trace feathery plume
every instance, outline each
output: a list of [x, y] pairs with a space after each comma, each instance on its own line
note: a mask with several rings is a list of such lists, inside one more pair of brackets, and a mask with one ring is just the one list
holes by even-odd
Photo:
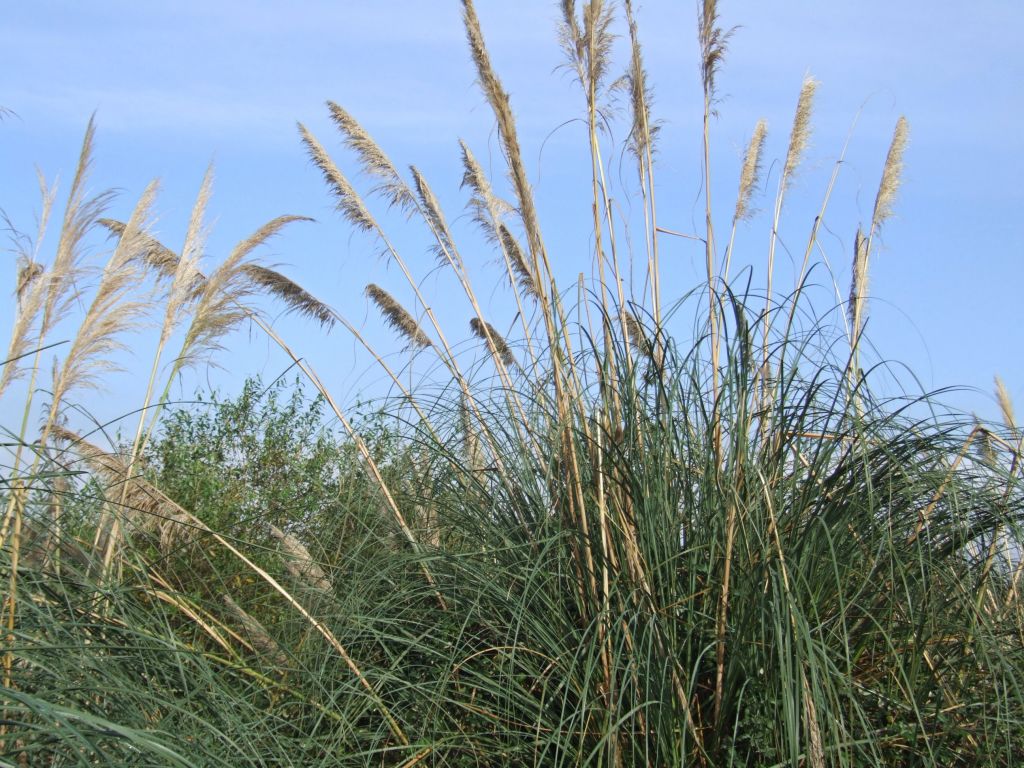
[[491, 324], [474, 316], [470, 321], [470, 327], [473, 333], [487, 343], [493, 355], [501, 359], [505, 366], [510, 367], [515, 365], [515, 357], [504, 339]]
[[614, 36], [610, 31], [613, 18], [612, 9], [602, 0], [594, 0], [584, 4], [582, 13], [583, 27], [579, 25], [574, 0], [562, 0], [561, 5], [563, 20], [559, 27], [559, 40], [580, 83], [586, 87], [588, 99], [600, 89], [607, 73]]
[[275, 235], [287, 224], [299, 221], [307, 222], [314, 221], [310, 217], [295, 215], [282, 215], [271, 220], [262, 226], [246, 239], [237, 244], [228, 258], [227, 263], [239, 263], [253, 250]]
[[422, 348], [430, 345], [430, 340], [420, 328], [416, 321], [392, 296], [378, 286], [371, 283], [365, 288], [365, 293], [377, 306], [384, 316], [387, 323], [408, 340], [410, 346], [414, 348]]
[[644, 378], [650, 383], [655, 380], [657, 373], [663, 368], [663, 353], [660, 345], [653, 342], [648, 336], [643, 326], [631, 311], [623, 311], [623, 318], [629, 343], [643, 355], [648, 360], [648, 368]]
[[22, 304], [26, 293], [29, 289], [44, 273], [44, 268], [41, 263], [29, 260], [20, 255], [17, 262], [17, 270], [15, 296], [19, 306]]
[[437, 240], [434, 250], [442, 266], [446, 265], [449, 258], [461, 267], [458, 261], [457, 251], [454, 246], [449, 229], [438, 201], [425, 179], [415, 166], [410, 166], [424, 216]]
[[223, 594], [222, 599], [229, 613], [237, 620], [244, 630], [246, 638], [255, 650], [268, 658], [268, 664], [275, 669], [287, 668], [288, 658], [281, 649], [277, 642], [270, 636], [263, 625], [244, 610], [228, 594]]
[[76, 286], [81, 270], [79, 263], [81, 257], [83, 240], [113, 196], [113, 191], [106, 191], [87, 199], [85, 189], [92, 161], [95, 127], [94, 118], [90, 118], [85, 135], [66, 207], [60, 235], [53, 263], [49, 272], [48, 291], [43, 307], [40, 339], [46, 336], [51, 328], [64, 316], [79, 294]]
[[[206, 279], [199, 269], [199, 262], [206, 242], [207, 230], [204, 224], [205, 211], [209, 201], [213, 178], [213, 169], [211, 164], [206, 171], [190, 215], [190, 219], [180, 258], [169, 252], [174, 265], [169, 274], [171, 282], [165, 308], [165, 317], [161, 328], [160, 345], [161, 350], [173, 331], [182, 320], [189, 308], [201, 299]], [[156, 254], [168, 251], [157, 243]]]
[[513, 210], [509, 203], [495, 195], [486, 175], [466, 143], [459, 139], [464, 170], [461, 188], [469, 187], [473, 193], [469, 203], [473, 215], [473, 219], [482, 229], [486, 237], [492, 241], [498, 240], [497, 228], [507, 214]]
[[903, 165], [902, 158], [907, 143], [909, 127], [906, 118], [901, 116], [897, 122], [884, 167], [883, 172], [874, 207], [872, 221], [872, 233], [878, 231], [882, 225], [892, 214], [892, 206], [901, 181], [901, 176]]
[[813, 103], [818, 83], [814, 78], [807, 76], [803, 82], [791, 131], [787, 155], [782, 176], [783, 189], [787, 187], [790, 180], [800, 163], [809, 141], [810, 133], [810, 120], [813, 109]]
[[862, 230], [858, 227], [854, 241], [854, 254], [852, 272], [851, 286], [848, 309], [850, 325], [851, 340], [855, 345], [861, 331], [863, 307], [866, 297], [868, 270], [868, 243], [862, 234]]
[[1017, 429], [1012, 401], [1004, 383], [998, 375], [994, 378], [996, 398], [1001, 411], [1004, 422], [1013, 430]]
[[752, 196], [759, 182], [761, 167], [761, 160], [767, 132], [767, 123], [760, 119], [756, 125], [745, 155], [740, 177], [739, 189], [734, 216], [734, 223], [744, 220], [752, 216], [754, 212], [750, 205]]
[[527, 262], [526, 257], [518, 241], [503, 223], [499, 228], [499, 235], [500, 241], [519, 280], [520, 285], [527, 294], [540, 301], [540, 297], [533, 271]]
[[640, 161], [641, 177], [644, 178], [644, 161], [648, 153], [654, 154], [654, 139], [661, 128], [652, 121], [650, 109], [652, 94], [647, 79], [647, 73], [643, 63], [643, 57], [631, 0], [625, 0], [625, 8], [631, 44], [631, 57], [629, 69], [626, 77], [630, 94], [632, 125], [629, 137], [629, 151]]
[[559, 41], [567, 58], [572, 66], [576, 71], [577, 78], [580, 83], [584, 82], [585, 72], [585, 61], [584, 40], [579, 28], [575, 4], [575, 0], [561, 0], [560, 5], [563, 19], [558, 28], [558, 35]]
[[128, 514], [134, 530], [144, 533], [154, 533], [160, 536], [161, 552], [168, 552], [181, 537], [181, 532], [188, 532], [189, 539], [195, 530], [195, 520], [181, 507], [156, 487], [137, 474], [130, 473], [127, 462], [122, 456], [106, 451], [77, 434], [59, 425], [53, 425], [50, 435], [56, 441], [69, 447], [112, 489], [116, 489], [119, 499], [123, 486], [126, 490], [122, 511]]
[[[179, 260], [178, 254], [165, 246], [153, 237], [140, 233], [137, 238], [138, 250], [134, 256], [154, 270], [160, 278], [169, 278], [173, 276]], [[123, 222], [108, 218], [99, 218], [97, 223], [108, 230], [112, 235], [120, 238], [123, 234], [127, 225]]]
[[977, 414], [972, 414], [974, 426], [974, 430], [977, 434], [976, 445], [976, 450], [979, 460], [991, 466], [995, 464], [996, 460], [996, 454], [990, 430], [984, 426]]
[[336, 208], [353, 226], [364, 231], [377, 231], [377, 224], [348, 180], [337, 167], [322, 146], [302, 123], [298, 123], [299, 133], [311, 160], [321, 172], [337, 201]]
[[271, 537], [279, 542], [284, 559], [286, 568], [292, 576], [304, 582], [315, 589], [325, 591], [332, 591], [332, 585], [325, 572], [298, 538], [292, 534], [285, 532], [271, 524], [268, 528]]
[[19, 275], [19, 292], [18, 312], [16, 316], [6, 357], [2, 365], [3, 370], [0, 376], [0, 396], [4, 392], [9, 384], [16, 379], [24, 369], [19, 364], [19, 359], [30, 353], [29, 348], [33, 326], [39, 314], [48, 291], [49, 277], [43, 274], [28, 281], [26, 285], [21, 284], [21, 275]]
[[510, 177], [517, 196], [519, 211], [527, 235], [530, 251], [537, 260], [543, 251], [539, 223], [535, 208], [531, 189], [526, 175], [509, 98], [493, 69], [484, 41], [478, 17], [472, 0], [463, 0], [463, 15], [467, 38], [482, 90], [494, 113], [508, 164]]
[[466, 395], [462, 392], [459, 411], [463, 442], [463, 446], [468, 464], [471, 470], [475, 472], [480, 470], [483, 465], [481, 447], [478, 435], [478, 430], [474, 428], [472, 410], [467, 401]]
[[357, 154], [364, 172], [381, 180], [372, 192], [379, 194], [389, 201], [391, 205], [407, 211], [415, 208], [415, 201], [407, 184], [403, 181], [389, 158], [363, 127], [344, 109], [333, 101], [326, 101], [333, 121], [344, 136], [345, 144]]
[[251, 314], [253, 310], [245, 302], [253, 293], [256, 286], [249, 273], [246, 258], [254, 249], [276, 234], [287, 224], [297, 221], [310, 221], [309, 217], [286, 215], [271, 220], [235, 246], [227, 258], [206, 280], [199, 295], [192, 321], [186, 334], [177, 365], [178, 369], [195, 362], [201, 353], [221, 348], [218, 340]]
[[246, 264], [243, 268], [253, 282], [270, 294], [277, 297], [287, 306], [289, 311], [316, 321], [321, 326], [330, 330], [336, 322], [336, 315], [330, 308], [296, 283], [275, 270], [256, 264]]
[[650, 341], [647, 337], [641, 325], [634, 315], [628, 311], [623, 311], [623, 318], [629, 342], [639, 351], [646, 356], [650, 356], [652, 349]]
[[700, 64], [704, 94], [709, 104], [715, 100], [715, 79], [723, 61], [733, 30], [723, 31], [718, 25], [718, 17], [717, 0], [703, 0], [698, 17], [698, 38], [701, 50], [701, 60]]
[[147, 186], [133, 212], [115, 251], [105, 267], [97, 291], [54, 383], [51, 410], [51, 420], [57, 412], [58, 404], [73, 386], [96, 387], [99, 371], [118, 369], [108, 357], [112, 352], [126, 348], [119, 335], [135, 326], [147, 307], [144, 302], [128, 300], [127, 296], [142, 280], [143, 274], [135, 265], [136, 238], [143, 228], [159, 184], [155, 180]]
[[602, 0], [592, 0], [583, 7], [584, 35], [587, 42], [587, 51], [588, 76], [596, 91], [604, 81], [611, 59], [611, 54], [615, 36], [610, 32], [614, 16], [613, 7]]
[[[44, 300], [48, 295], [53, 277], [37, 259], [40, 246], [44, 238], [57, 189], [48, 185], [41, 172], [36, 171], [42, 202], [34, 245], [30, 248], [25, 238], [16, 238], [18, 254], [15, 296], [16, 300], [16, 314], [6, 357], [0, 364], [0, 396], [7, 387], [25, 369], [19, 364], [20, 359], [30, 354], [29, 347], [33, 328], [43, 308]], [[16, 229], [3, 214], [4, 221], [12, 232]], [[36, 337], [42, 341], [41, 334]]]

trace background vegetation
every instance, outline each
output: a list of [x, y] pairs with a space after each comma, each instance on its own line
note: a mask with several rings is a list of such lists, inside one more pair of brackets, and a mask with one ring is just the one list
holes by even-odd
[[[632, 4], [561, 3], [560, 41], [583, 96], [590, 158], [592, 275], [558, 285], [543, 230], [559, 222], [535, 208], [510, 101], [491, 64], [472, 1], [464, 0], [465, 32], [481, 89], [492, 110], [507, 175], [491, 180], [466, 144], [462, 156], [470, 217], [490, 241], [514, 308], [503, 324], [477, 295], [457, 237], [427, 181], [415, 167], [402, 174], [352, 115], [329, 101], [330, 116], [361, 173], [358, 188], [315, 135], [299, 124], [301, 140], [344, 219], [377, 244], [395, 285], [368, 285], [365, 293], [423, 373], [399, 368], [339, 312], [254, 256], [264, 242], [302, 217], [280, 216], [242, 240], [216, 265], [203, 264], [208, 173], [179, 251], [159, 242], [147, 231], [158, 188], [148, 187], [127, 222], [103, 218], [110, 195], [87, 192], [94, 129], [90, 123], [50, 257], [41, 250], [55, 197], [44, 184], [40, 235], [21, 240], [15, 326], [0, 388], [25, 375], [29, 386], [17, 418], [4, 424], [9, 454], [2, 483], [3, 689], [0, 755], [10, 765], [1017, 765], [1024, 759], [1021, 435], [1008, 395], [996, 385], [1005, 423], [990, 426], [942, 409], [932, 396], [879, 398], [862, 363], [870, 262], [895, 201], [909, 127], [901, 117], [885, 158], [871, 219], [856, 230], [850, 289], [837, 286], [816, 248], [842, 155], [799, 247], [797, 283], [778, 286], [779, 228], [806, 150], [817, 83], [802, 82], [788, 144], [763, 214], [767, 284], [757, 289], [749, 272], [730, 275], [735, 232], [754, 217], [763, 180], [766, 125], [753, 126], [727, 233], [707, 193], [701, 231], [680, 234], [658, 225], [656, 129]], [[262, 296], [365, 345], [393, 384], [392, 397], [369, 408], [346, 409], [259, 311]], [[187, 408], [168, 408], [171, 383], [183, 370], [212, 360], [229, 331], [250, 322], [292, 357], [297, 380], [249, 381], [235, 400], [205, 394]], [[100, 430], [75, 430], [74, 392], [103, 382], [129, 330], [156, 325], [152, 366], [130, 431], [109, 441]], [[712, 175], [716, 81], [730, 37], [707, 0], [698, 15], [705, 180]], [[701, 244], [707, 280], [685, 296], [663, 295], [659, 242], [680, 236]], [[420, 277], [433, 269], [453, 274], [471, 311], [467, 333], [440, 326]], [[436, 261], [406, 260], [381, 223], [393, 208], [423, 228]], [[116, 243], [103, 269], [90, 273], [87, 254], [99, 231]], [[612, 31], [619, 23], [628, 41], [626, 61], [615, 62]], [[72, 318], [78, 327], [70, 344], [55, 345], [54, 328]], [[634, 199], [631, 216], [614, 199], [618, 184]], [[624, 122], [625, 145], [612, 141], [614, 121]], [[59, 354], [47, 384], [43, 354]]]

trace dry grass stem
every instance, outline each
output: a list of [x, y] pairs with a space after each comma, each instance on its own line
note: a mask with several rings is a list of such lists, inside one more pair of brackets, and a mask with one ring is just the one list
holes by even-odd
[[376, 285], [371, 283], [365, 289], [366, 294], [377, 306], [385, 318], [386, 322], [406, 339], [411, 347], [420, 348], [430, 346], [431, 342], [415, 320], [391, 295]]

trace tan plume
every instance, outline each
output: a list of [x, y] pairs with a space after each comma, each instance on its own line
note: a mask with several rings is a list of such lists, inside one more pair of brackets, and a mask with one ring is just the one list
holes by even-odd
[[94, 225], [113, 196], [113, 191], [102, 192], [92, 197], [86, 197], [86, 188], [92, 161], [95, 133], [95, 119], [90, 118], [86, 131], [65, 211], [55, 256], [49, 274], [47, 295], [42, 310], [42, 320], [39, 334], [42, 339], [67, 312], [79, 296], [77, 285], [82, 271], [80, 263], [84, 238]]
[[374, 192], [383, 196], [391, 204], [405, 210], [409, 210], [415, 207], [415, 201], [407, 185], [401, 178], [392, 162], [370, 135], [347, 111], [333, 101], [328, 101], [327, 105], [332, 119], [344, 136], [346, 145], [357, 154], [364, 172], [380, 180], [378, 186], [374, 188]]
[[[644, 169], [644, 162], [649, 154], [653, 154], [655, 140], [660, 128], [652, 119], [651, 114], [652, 93], [648, 81], [631, 0], [624, 0], [631, 45], [631, 58], [627, 76], [631, 104], [632, 124], [629, 140], [629, 149], [640, 162], [640, 168]], [[641, 170], [642, 178], [645, 172]]]
[[515, 358], [507, 343], [504, 339], [491, 324], [474, 316], [470, 321], [470, 327], [473, 333], [487, 343], [492, 354], [503, 362], [508, 368], [516, 364]]
[[447, 265], [450, 259], [461, 269], [457, 253], [446, 221], [437, 198], [420, 172], [414, 165], [410, 169], [419, 198], [422, 213], [428, 225], [434, 234], [436, 239], [435, 252], [442, 266]]
[[295, 282], [275, 270], [256, 264], [246, 264], [243, 268], [251, 280], [267, 292], [281, 300], [290, 311], [313, 320], [329, 330], [336, 323], [336, 316], [329, 306], [319, 300]]
[[810, 123], [813, 110], [813, 104], [818, 82], [808, 75], [803, 82], [790, 135], [789, 144], [781, 181], [784, 188], [788, 185], [793, 175], [801, 162], [810, 138]]
[[701, 50], [701, 60], [700, 64], [704, 93], [708, 103], [715, 101], [715, 79], [723, 63], [729, 40], [734, 30], [723, 31], [718, 25], [718, 17], [717, 0], [703, 0], [700, 9], [698, 19], [698, 39]]
[[1013, 430], [1017, 429], [1013, 404], [1008, 391], [1002, 379], [997, 375], [994, 379], [996, 397], [1004, 422]]
[[375, 284], [368, 284], [365, 290], [366, 294], [377, 306], [385, 318], [386, 322], [408, 340], [409, 345], [417, 349], [431, 345], [429, 339], [412, 316], [388, 293]]
[[161, 551], [167, 553], [184, 538], [191, 539], [196, 531], [196, 520], [179, 505], [156, 487], [136, 473], [130, 473], [125, 457], [104, 450], [77, 434], [56, 424], [51, 430], [51, 438], [68, 446], [120, 496], [123, 488], [127, 491], [120, 511], [132, 525], [132, 529], [138, 533], [147, 533], [159, 536]]
[[851, 341], [855, 347], [860, 335], [863, 318], [863, 308], [866, 300], [868, 273], [868, 242], [858, 226], [854, 240], [854, 250], [851, 285], [848, 310], [849, 314]]
[[23, 370], [19, 363], [24, 356], [31, 354], [30, 347], [33, 327], [38, 318], [48, 291], [49, 276], [44, 272], [32, 278], [19, 274], [19, 284], [18, 309], [13, 328], [7, 354], [2, 364], [2, 374], [0, 374], [0, 396], [4, 392], [9, 384], [16, 379]]
[[756, 125], [745, 155], [740, 177], [739, 188], [734, 216], [734, 222], [738, 222], [746, 219], [753, 215], [754, 211], [751, 207], [751, 200], [754, 192], [759, 184], [762, 156], [767, 133], [767, 123], [760, 119]]
[[499, 232], [500, 241], [508, 257], [514, 272], [518, 278], [520, 285], [526, 293], [539, 301], [540, 297], [535, 276], [517, 239], [505, 225], [499, 225]]
[[332, 585], [323, 569], [314, 559], [308, 550], [294, 534], [285, 532], [273, 525], [269, 525], [268, 529], [272, 538], [279, 542], [286, 567], [292, 576], [304, 582], [315, 589], [326, 591], [332, 591]]
[[892, 214], [892, 207], [900, 184], [903, 165], [903, 156], [908, 139], [909, 127], [906, 118], [901, 116], [897, 122], [884, 167], [883, 172], [874, 207], [872, 219], [872, 233], [877, 232], [883, 224]]
[[373, 231], [377, 229], [375, 221], [348, 180], [336, 165], [322, 146], [310, 132], [300, 122], [298, 126], [301, 138], [306, 147], [310, 159], [323, 175], [331, 191], [337, 199], [336, 209], [354, 226], [365, 231]]
[[276, 669], [286, 668], [288, 664], [288, 658], [281, 649], [279, 645], [269, 634], [263, 625], [244, 610], [228, 594], [223, 594], [222, 599], [229, 613], [238, 621], [246, 635], [246, 639], [256, 651], [266, 657], [268, 665]]
[[54, 382], [51, 409], [51, 423], [63, 398], [73, 386], [97, 387], [99, 372], [118, 369], [110, 357], [113, 352], [126, 348], [120, 335], [138, 326], [140, 320], [146, 309], [145, 303], [127, 297], [140, 283], [144, 275], [135, 265], [134, 253], [138, 236], [143, 230], [158, 187], [155, 181], [147, 186], [136, 206], [121, 238], [102, 274], [96, 293]]
[[466, 143], [460, 140], [464, 172], [461, 186], [470, 188], [473, 192], [469, 205], [473, 213], [473, 219], [482, 229], [486, 237], [493, 242], [498, 240], [498, 227], [506, 215], [513, 210], [510, 204], [495, 194], [487, 176]]
[[287, 224], [298, 221], [310, 221], [309, 217], [286, 215], [271, 220], [235, 246], [227, 258], [208, 277], [203, 285], [176, 366], [176, 370], [194, 364], [203, 354], [220, 348], [220, 338], [254, 313], [247, 301], [258, 286], [251, 280], [246, 259], [253, 250], [276, 234]]
[[536, 260], [543, 250], [540, 228], [532, 193], [526, 174], [509, 98], [494, 70], [484, 42], [479, 20], [472, 0], [463, 0], [463, 17], [472, 57], [477, 69], [480, 85], [495, 115], [511, 178], [518, 202], [519, 211], [528, 239], [530, 251]]

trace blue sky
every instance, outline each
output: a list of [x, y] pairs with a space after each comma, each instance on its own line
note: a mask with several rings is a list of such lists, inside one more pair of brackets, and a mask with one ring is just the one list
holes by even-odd
[[[170, 246], [179, 247], [204, 169], [212, 159], [216, 169], [209, 250], [216, 258], [268, 219], [285, 212], [314, 216], [318, 223], [296, 225], [272, 243], [264, 257], [343, 312], [385, 350], [398, 349], [360, 293], [367, 282], [376, 281], [407, 300], [398, 272], [377, 259], [374, 246], [341, 222], [298, 140], [295, 121], [302, 120], [345, 167], [352, 169], [327, 118], [324, 100], [338, 101], [368, 128], [400, 167], [414, 162], [427, 175], [452, 220], [463, 211], [457, 137], [499, 168], [491, 115], [474, 82], [456, 0], [311, 1], [289, 4], [262, 1], [61, 3], [38, 0], [7, 5], [0, 35], [0, 104], [17, 114], [0, 122], [0, 207], [23, 229], [31, 231], [38, 204], [34, 167], [69, 180], [88, 117], [95, 111], [98, 130], [93, 189], [121, 189], [110, 215], [125, 219], [148, 181], [162, 179], [155, 232]], [[1024, 206], [1023, 56], [1024, 4], [1011, 0], [964, 4], [915, 0], [758, 3], [721, 1], [723, 25], [738, 25], [719, 81], [720, 115], [713, 129], [714, 181], [720, 232], [728, 229], [742, 149], [758, 117], [768, 119], [768, 162], [782, 160], [801, 79], [809, 73], [821, 81], [809, 154], [783, 214], [780, 284], [814, 217], [834, 162], [858, 118], [820, 242], [845, 295], [853, 230], [868, 219], [895, 119], [905, 114], [912, 126], [903, 187], [872, 266], [869, 332], [881, 359], [900, 361], [928, 389], [958, 385], [982, 390], [951, 393], [944, 400], [994, 419], [991, 379], [998, 372], [1024, 411], [1024, 374], [1018, 301], [1024, 281], [1024, 235], [1018, 223]], [[564, 71], [555, 33], [557, 5], [549, 0], [477, 1], [493, 60], [511, 95], [550, 248], [568, 279], [589, 268], [588, 173], [579, 94]], [[650, 0], [640, 4], [639, 22], [662, 130], [657, 177], [661, 225], [694, 233], [701, 219], [700, 101], [693, 3]], [[342, 399], [381, 392], [382, 377], [341, 330], [326, 338], [300, 323], [281, 318], [279, 325]], [[228, 388], [241, 372], [276, 376], [288, 363], [256, 333], [233, 336], [227, 373], [205, 369], [177, 386], [181, 397], [209, 381]], [[444, 321], [463, 327], [469, 312], [456, 303], [450, 278], [435, 271], [426, 240], [398, 220], [396, 238], [410, 264], [417, 265]], [[110, 394], [84, 398], [103, 419], [124, 410], [151, 358], [152, 336], [140, 336], [127, 374], [110, 379]], [[681, 295], [699, 282], [704, 258], [688, 243], [666, 244], [664, 284], [667, 295]], [[755, 284], [762, 284], [771, 200], [761, 197], [762, 214], [739, 233], [736, 258], [755, 269]], [[479, 293], [493, 305], [499, 329], [513, 319], [483, 245], [468, 236]], [[13, 255], [0, 254], [0, 295], [13, 293]], [[7, 339], [12, 311], [0, 315], [0, 336]]]

